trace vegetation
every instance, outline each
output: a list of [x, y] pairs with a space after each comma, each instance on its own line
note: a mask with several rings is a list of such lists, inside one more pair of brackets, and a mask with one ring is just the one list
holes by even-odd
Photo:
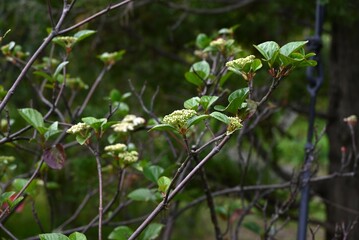
[[[173, 1], [124, 0], [113, 3], [101, 0], [91, 2], [83, 1], [44, 2], [35, 0], [27, 2], [7, 2], [1, 7], [0, 28], [1, 61], [0, 78], [0, 234], [5, 239], [185, 239], [293, 239], [303, 210], [299, 210], [300, 192], [308, 181], [312, 189], [307, 234], [314, 239], [321, 239], [324, 232], [339, 239], [355, 237], [357, 214], [347, 220], [331, 218], [327, 211], [330, 207], [330, 185], [338, 179], [355, 179], [358, 159], [355, 128], [357, 120], [354, 114], [340, 115], [341, 132], [347, 136], [341, 148], [334, 148], [341, 153], [329, 162], [327, 155], [332, 149], [332, 139], [325, 136], [326, 117], [316, 120], [313, 139], [307, 139], [307, 129], [309, 97], [306, 93], [305, 69], [316, 69], [318, 57], [303, 33], [314, 31], [314, 6], [298, 2], [290, 6], [280, 3], [264, 3], [257, 1], [189, 1], [187, 5]], [[309, 20], [300, 26], [295, 18], [284, 27], [279, 17], [293, 11]], [[329, 106], [326, 93], [334, 88], [326, 83], [317, 99], [317, 110]], [[278, 13], [278, 17], [269, 21], [263, 9]], [[324, 51], [328, 50], [329, 41], [324, 41]], [[307, 171], [310, 175], [308, 179], [304, 177]], [[327, 40], [331, 35], [324, 33]], [[341, 162], [332, 167], [335, 161]]]

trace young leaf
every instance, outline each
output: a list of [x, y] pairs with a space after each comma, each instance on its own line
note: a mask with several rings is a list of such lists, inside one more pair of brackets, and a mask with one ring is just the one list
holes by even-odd
[[209, 76], [210, 72], [210, 66], [208, 62], [204, 60], [202, 60], [202, 61], [194, 63], [191, 68], [190, 71], [195, 73], [203, 80], [204, 80]]
[[77, 41], [76, 42], [82, 41], [84, 39], [94, 34], [97, 31], [91, 30], [82, 30], [80, 31], [75, 34], [74, 35], [75, 38], [77, 38]]
[[83, 136], [79, 134], [76, 135], [76, 141], [81, 145], [85, 144], [87, 140], [91, 137], [91, 132], [87, 132], [85, 136]]
[[45, 139], [47, 140], [52, 136], [61, 132], [62, 131], [58, 129], [58, 122], [56, 121], [57, 122], [52, 123], [47, 130], [44, 135]]
[[157, 238], [160, 234], [162, 229], [164, 226], [163, 224], [155, 223], [151, 223], [140, 236], [139, 239], [140, 240], [153, 240]]
[[214, 103], [218, 100], [218, 97], [216, 96], [205, 96], [207, 95], [200, 97], [200, 103], [202, 107], [203, 107], [206, 112], [207, 112], [210, 107]]
[[197, 110], [200, 102], [200, 98], [198, 97], [193, 97], [189, 99], [184, 102], [184, 107], [187, 109]]
[[60, 233], [48, 233], [44, 234], [40, 234], [39, 237], [40, 240], [68, 240], [70, 239], [66, 236]]
[[105, 124], [107, 121], [107, 119], [105, 118], [98, 119], [93, 117], [84, 117], [86, 118], [82, 118], [81, 120], [88, 125], [89, 125], [94, 129], [97, 131], [100, 130], [101, 126]]
[[82, 233], [76, 232], [72, 233], [70, 236], [69, 234], [69, 239], [72, 240], [87, 240], [86, 236]]
[[204, 85], [204, 83], [203, 79], [200, 78], [196, 73], [192, 72], [186, 72], [185, 75], [186, 80], [191, 83], [197, 86], [199, 86], [199, 87]]
[[119, 226], [112, 231], [108, 237], [108, 239], [115, 240], [126, 240], [132, 235], [133, 231], [132, 229], [126, 226]]
[[279, 52], [279, 46], [276, 42], [272, 41], [268, 41], [257, 45], [253, 45], [262, 55], [267, 62], [268, 60], [268, 62], [270, 66], [271, 67], [275, 61]]
[[143, 169], [143, 173], [146, 178], [155, 183], [156, 183], [158, 179], [164, 171], [165, 170], [161, 167], [156, 165], [151, 165], [153, 166], [145, 166]]
[[47, 149], [45, 149], [42, 156], [43, 158], [46, 163], [50, 168], [59, 170], [62, 169], [65, 163], [66, 157], [62, 144], [55, 144], [57, 145]]
[[135, 201], [155, 201], [157, 198], [153, 191], [149, 190], [151, 189], [144, 188], [141, 188], [137, 189], [128, 194], [128, 198], [129, 198]]
[[229, 121], [228, 116], [222, 113], [218, 112], [213, 112], [209, 115], [212, 117], [226, 124], [229, 124]]
[[44, 124], [43, 116], [35, 109], [29, 108], [22, 108], [24, 109], [19, 109], [18, 111], [21, 116], [42, 135], [46, 132], [47, 129], [46, 128]]
[[303, 47], [304, 45], [308, 43], [308, 41], [298, 41], [294, 42], [291, 42], [286, 44], [280, 48], [280, 54], [281, 54], [288, 57], [289, 55]]
[[199, 49], [203, 49], [207, 47], [210, 43], [211, 42], [211, 38], [210, 38], [205, 34], [202, 33], [198, 35], [196, 39], [196, 45]]
[[150, 129], [149, 131], [157, 130], [166, 131], [176, 131], [176, 127], [175, 129], [172, 125], [166, 124], [159, 124], [155, 126]]
[[53, 79], [57, 79], [57, 77], [60, 72], [61, 71], [62, 71], [65, 66], [70, 62], [66, 61], [63, 61], [65, 62], [60, 63], [57, 67], [53, 75]]
[[169, 178], [165, 176], [163, 176], [159, 178], [157, 182], [158, 186], [158, 191], [164, 193], [166, 193], [170, 185], [172, 180]]
[[209, 118], [209, 115], [198, 115], [200, 116], [195, 116], [191, 118], [188, 120], [186, 126], [187, 124], [187, 128], [191, 127], [192, 125], [196, 124], [201, 121], [207, 118]]

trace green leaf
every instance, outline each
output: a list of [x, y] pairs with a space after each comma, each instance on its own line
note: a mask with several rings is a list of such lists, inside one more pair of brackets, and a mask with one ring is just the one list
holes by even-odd
[[261, 227], [255, 222], [249, 221], [251, 222], [244, 222], [243, 225], [245, 228], [259, 235], [261, 234]]
[[211, 42], [211, 38], [210, 38], [205, 34], [202, 33], [198, 35], [196, 39], [196, 45], [199, 49], [203, 49], [207, 47], [210, 43]]
[[252, 72], [256, 72], [257, 71], [262, 67], [262, 63], [260, 59], [254, 59], [252, 63], [251, 64], [250, 69]]
[[190, 71], [195, 73], [203, 80], [204, 80], [209, 77], [210, 71], [210, 66], [208, 62], [204, 60], [202, 60], [202, 61], [194, 63], [191, 68]]
[[204, 83], [203, 79], [200, 78], [196, 73], [192, 72], [186, 72], [185, 75], [185, 79], [189, 82], [197, 86], [199, 86], [199, 87], [204, 85]]
[[218, 112], [213, 112], [209, 115], [212, 117], [226, 124], [229, 124], [229, 121], [228, 116], [222, 113]]
[[286, 44], [280, 48], [280, 54], [281, 54], [288, 57], [289, 55], [303, 47], [304, 45], [308, 43], [308, 41], [298, 41], [294, 42], [290, 42]]
[[97, 131], [100, 130], [100, 129], [102, 126], [103, 125], [107, 122], [107, 119], [105, 118], [98, 119], [93, 117], [84, 117], [86, 118], [82, 118], [81, 120], [88, 125], [89, 125], [94, 129]]
[[153, 240], [157, 238], [160, 234], [161, 231], [164, 226], [163, 224], [155, 223], [151, 223], [140, 236], [139, 239], [140, 240]]
[[166, 124], [159, 124], [155, 126], [150, 129], [149, 131], [157, 130], [164, 131], [177, 131], [176, 128], [175, 129], [172, 125]]
[[219, 85], [222, 87], [227, 81], [229, 78], [233, 73], [230, 71], [229, 70], [226, 74], [221, 77], [219, 81]]
[[241, 88], [243, 89], [239, 89], [230, 94], [228, 98], [229, 104], [228, 103], [227, 107], [219, 106], [215, 106], [215, 110], [220, 111], [226, 111], [235, 114], [237, 114], [237, 111], [242, 108], [242, 104], [246, 99], [249, 92], [249, 88]]
[[247, 87], [245, 88], [237, 89], [237, 90], [233, 92], [229, 95], [228, 100], [229, 102], [232, 101], [237, 98], [242, 98], [243, 100], [244, 101], [246, 97], [247, 97], [249, 92], [249, 88]]
[[184, 102], [184, 107], [187, 109], [197, 110], [200, 102], [200, 98], [198, 97], [193, 97], [189, 99]]
[[188, 128], [207, 118], [209, 118], [209, 115], [205, 115], [207, 114], [203, 115], [195, 116], [191, 118], [188, 120], [186, 125], [187, 127]]
[[61, 63], [57, 66], [57, 67], [53, 75], [53, 79], [57, 79], [57, 77], [58, 75], [69, 62], [70, 61], [65, 61]]
[[47, 130], [44, 135], [45, 139], [47, 140], [52, 136], [57, 134], [61, 132], [62, 131], [58, 129], [58, 123], [57, 121], [53, 123], [52, 123]]
[[11, 199], [10, 199], [12, 195], [16, 194], [16, 192], [12, 191], [10, 192], [5, 192], [0, 195], [0, 206], [1, 206], [5, 203], [10, 203], [11, 201]]
[[76, 42], [82, 41], [84, 39], [94, 34], [97, 31], [91, 30], [82, 30], [80, 31], [75, 34], [74, 35], [75, 38], [77, 38], [77, 41]]
[[91, 132], [87, 132], [85, 136], [79, 135], [81, 134], [76, 134], [76, 141], [81, 145], [83, 145], [91, 136]]
[[49, 233], [45, 234], [40, 234], [39, 236], [40, 240], [68, 240], [70, 239], [66, 236], [60, 233]]
[[155, 201], [157, 198], [153, 191], [154, 190], [152, 190], [145, 188], [141, 188], [137, 189], [128, 194], [128, 198], [129, 198], [135, 201]]
[[48, 74], [42, 71], [34, 71], [36, 72], [32, 72], [36, 75], [42, 77], [50, 82], [54, 82], [54, 78]]
[[166, 193], [170, 185], [172, 180], [169, 178], [165, 176], [163, 176], [159, 178], [157, 182], [158, 186], [158, 191], [164, 193]]
[[72, 233], [70, 236], [69, 234], [69, 239], [72, 240], [87, 240], [86, 236], [82, 233], [76, 232]]
[[112, 231], [108, 237], [108, 239], [117, 240], [126, 240], [132, 235], [133, 231], [132, 229], [126, 226], [119, 226]]
[[205, 95], [200, 98], [200, 103], [202, 107], [203, 107], [206, 112], [207, 112], [211, 105], [213, 105], [218, 99], [218, 97], [216, 96], [207, 96]]
[[276, 42], [272, 41], [268, 41], [257, 45], [253, 45], [261, 54], [264, 58], [269, 63], [270, 67], [272, 66], [276, 59], [279, 52], [279, 46]]
[[158, 179], [164, 171], [165, 170], [161, 167], [156, 165], [152, 165], [150, 166], [145, 166], [143, 169], [143, 173], [146, 178], [151, 181], [155, 183], [156, 183]]
[[111, 90], [109, 97], [110, 95], [110, 100], [113, 102], [117, 102], [115, 101], [120, 102], [122, 99], [122, 94], [116, 89], [112, 89], [114, 90]]
[[[16, 192], [20, 192], [25, 185], [27, 184], [28, 180], [28, 179], [17, 178], [12, 182], [12, 186]], [[30, 194], [28, 195], [35, 196], [36, 194], [36, 190], [37, 180], [33, 180], [28, 186], [25, 191], [25, 193]]]
[[47, 131], [46, 126], [45, 128], [43, 117], [36, 109], [28, 108], [24, 108], [22, 109], [18, 109], [18, 111], [21, 117], [22, 117], [32, 126], [42, 135]]

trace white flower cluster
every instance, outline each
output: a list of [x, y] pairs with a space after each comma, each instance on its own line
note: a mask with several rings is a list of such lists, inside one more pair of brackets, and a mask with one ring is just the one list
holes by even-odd
[[186, 124], [188, 120], [197, 114], [196, 111], [188, 109], [183, 109], [181, 110], [177, 110], [170, 114], [165, 116], [164, 117], [162, 122], [166, 124], [168, 124], [176, 128], [182, 129], [181, 128], [185, 127]]
[[107, 152], [122, 152], [127, 150], [127, 146], [125, 144], [117, 143], [119, 144], [109, 145], [107, 146], [103, 149]]
[[66, 132], [71, 134], [75, 134], [87, 129], [91, 127], [90, 126], [84, 123], [80, 122], [80, 123], [74, 125], [69, 128]]
[[112, 128], [113, 128], [115, 132], [124, 132], [133, 131], [135, 128], [140, 126], [144, 124], [145, 123], [145, 119], [138, 117], [134, 115], [127, 115], [123, 120], [118, 123], [113, 125]]
[[242, 126], [241, 121], [242, 120], [237, 117], [228, 117], [229, 121], [229, 123], [227, 127], [227, 131], [226, 134], [229, 135], [233, 133], [235, 131], [241, 128]]
[[226, 42], [226, 40], [222, 38], [219, 38], [210, 42], [210, 46], [214, 47], [223, 48], [225, 46]]
[[121, 162], [126, 165], [127, 164], [129, 164], [137, 161], [138, 159], [138, 152], [133, 150], [134, 151], [127, 151], [119, 153], [118, 156]]
[[226, 65], [228, 67], [240, 70], [244, 68], [245, 65], [253, 62], [255, 58], [255, 56], [254, 55], [250, 55], [244, 58], [240, 58], [227, 62]]

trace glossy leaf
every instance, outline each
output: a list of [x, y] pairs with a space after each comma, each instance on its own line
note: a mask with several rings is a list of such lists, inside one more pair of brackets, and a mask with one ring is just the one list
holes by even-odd
[[216, 96], [205, 96], [207, 95], [200, 97], [200, 103], [202, 107], [203, 107], [205, 111], [209, 111], [208, 110], [218, 99], [218, 97]]
[[280, 47], [279, 46], [276, 42], [272, 41], [268, 41], [258, 45], [254, 45], [255, 48], [259, 51], [266, 61], [268, 61], [268, 62], [271, 67], [274, 63], [276, 59], [279, 52]]
[[159, 178], [157, 182], [158, 186], [158, 191], [164, 193], [166, 193], [170, 185], [172, 180], [169, 178], [165, 176], [163, 176]]
[[200, 98], [198, 97], [193, 97], [189, 99], [184, 102], [184, 107], [187, 109], [197, 110], [200, 102]]
[[164, 171], [165, 170], [161, 167], [156, 165], [151, 165], [153, 166], [145, 166], [143, 169], [143, 173], [146, 178], [151, 181], [155, 183], [156, 183], [159, 178]]
[[172, 125], [166, 124], [159, 124], [155, 126], [150, 129], [149, 131], [157, 130], [164, 131], [176, 131], [176, 127], [175, 129]]
[[98, 119], [93, 117], [84, 117], [86, 118], [82, 118], [81, 120], [88, 125], [90, 125], [93, 129], [98, 130], [100, 130], [101, 126], [107, 122], [107, 119], [105, 118]]
[[203, 80], [204, 80], [209, 77], [210, 71], [210, 66], [208, 62], [204, 60], [202, 60], [202, 61], [194, 63], [191, 68], [190, 71], [193, 72]]
[[46, 126], [45, 128], [43, 117], [40, 112], [39, 113], [36, 109], [28, 108], [22, 108], [24, 109], [19, 109], [18, 111], [21, 116], [22, 117], [42, 135], [47, 131]]
[[79, 134], [76, 135], [76, 141], [81, 145], [85, 144], [87, 140], [91, 137], [91, 132], [87, 132], [85, 136], [83, 136]]
[[53, 75], [53, 79], [57, 79], [57, 77], [58, 75], [69, 62], [67, 61], [63, 61], [65, 62], [60, 63], [57, 67]]
[[44, 135], [45, 139], [47, 140], [52, 136], [57, 134], [61, 132], [62, 131], [58, 129], [58, 123], [57, 121], [53, 123], [47, 128], [47, 130]]
[[196, 73], [192, 72], [186, 72], [185, 75], [185, 79], [189, 82], [197, 86], [199, 86], [199, 87], [204, 85], [204, 83], [203, 79], [200, 78]]
[[280, 48], [280, 54], [281, 54], [288, 57], [291, 54], [301, 48], [306, 44], [309, 42], [307, 41], [298, 41], [294, 42], [290, 42], [284, 45]]
[[229, 124], [229, 121], [228, 116], [222, 113], [218, 112], [213, 112], [209, 115], [212, 117], [226, 124]]
[[191, 127], [191, 126], [196, 124], [201, 121], [209, 117], [209, 115], [198, 115], [200, 116], [195, 116], [191, 118], [188, 120], [186, 126], [187, 124], [187, 128]]
[[132, 235], [133, 231], [132, 229], [126, 226], [119, 226], [112, 231], [108, 237], [108, 239], [115, 240], [126, 240]]
[[91, 30], [82, 30], [80, 31], [75, 34], [74, 35], [75, 38], [77, 38], [77, 41], [76, 42], [82, 41], [84, 39], [94, 34], [97, 31]]

